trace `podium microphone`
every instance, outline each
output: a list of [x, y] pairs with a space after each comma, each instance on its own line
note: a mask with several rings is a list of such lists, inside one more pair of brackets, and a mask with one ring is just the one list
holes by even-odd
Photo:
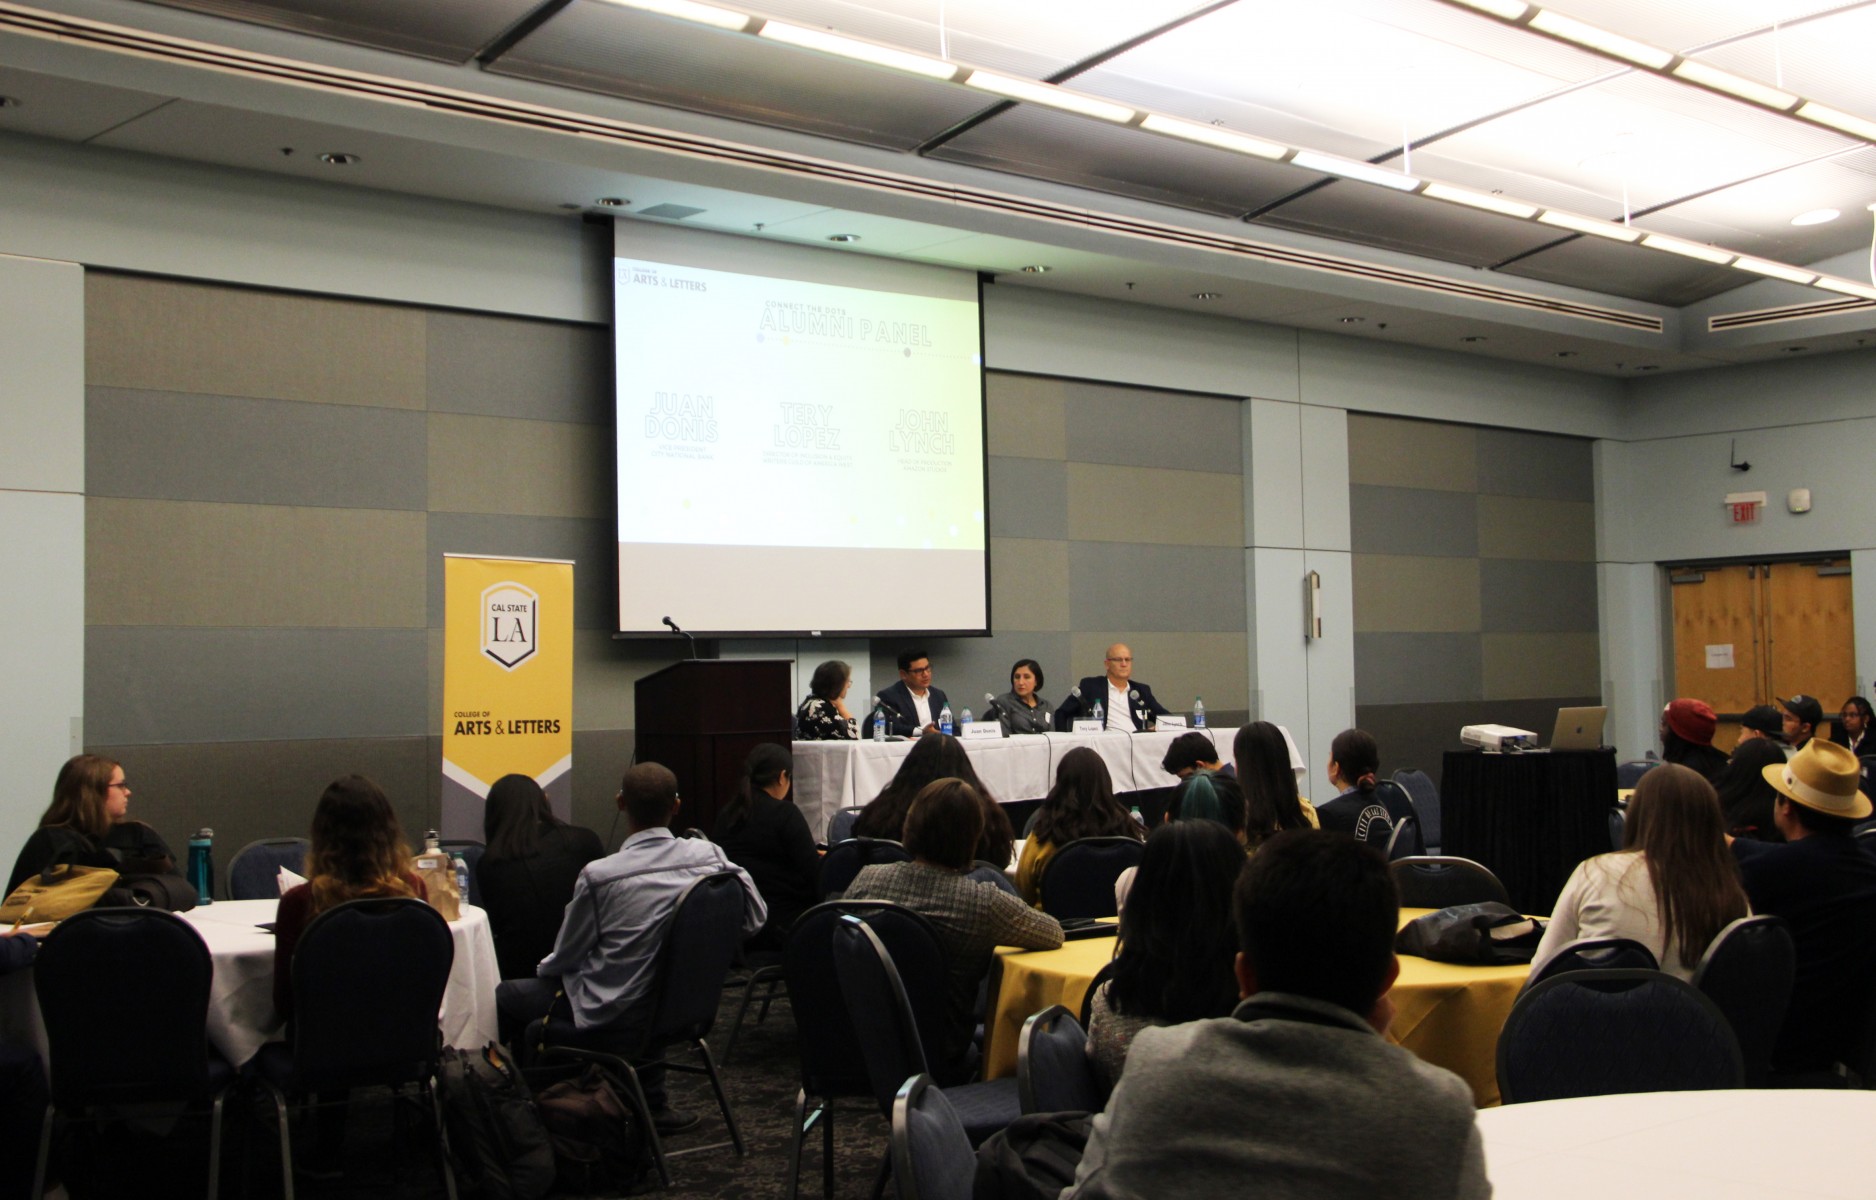
[[675, 634], [683, 636], [688, 640], [692, 659], [696, 660], [698, 656], [694, 636], [681, 628], [667, 615], [662, 618], [662, 624], [668, 627]]
[[983, 697], [987, 703], [983, 716], [984, 719], [990, 719], [992, 715], [1000, 713], [1000, 706], [994, 693], [986, 692]]

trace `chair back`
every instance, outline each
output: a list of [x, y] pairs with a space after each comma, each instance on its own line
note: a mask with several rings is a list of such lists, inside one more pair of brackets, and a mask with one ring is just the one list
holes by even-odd
[[1393, 862], [1390, 868], [1400, 892], [1400, 902], [1403, 907], [1439, 909], [1456, 905], [1494, 901], [1510, 905], [1510, 898], [1504, 886], [1488, 868], [1469, 859], [1447, 856], [1412, 856]]
[[854, 1025], [871, 1086], [883, 1114], [890, 1115], [897, 1091], [909, 1077], [928, 1073], [928, 1065], [911, 1002], [891, 954], [877, 933], [856, 915], [842, 915], [833, 932], [833, 953], [841, 990]]
[[454, 944], [448, 925], [436, 909], [415, 898], [371, 898], [342, 903], [316, 916], [301, 936], [291, 961], [295, 1013], [288, 1033], [294, 1061], [294, 1088], [299, 1091], [332, 1091], [363, 1084], [412, 1082], [432, 1073], [439, 1050], [438, 1018], [453, 962]]
[[1748, 1087], [1764, 1087], [1771, 1073], [1773, 1052], [1785, 1018], [1795, 978], [1795, 945], [1788, 926], [1780, 917], [1761, 915], [1737, 919], [1724, 927], [1707, 948], [1695, 970], [1692, 983], [1723, 1011], [1740, 1045]]
[[832, 846], [851, 838], [853, 828], [860, 814], [863, 810], [863, 806], [843, 807], [835, 812], [829, 820], [826, 837], [826, 845]]
[[1004, 870], [984, 860], [975, 860], [973, 867], [966, 874], [966, 878], [976, 881], [989, 883], [996, 887], [1013, 895], [1020, 896], [1020, 892]]
[[1858, 831], [1855, 835], [1855, 840], [1858, 846], [1866, 852], [1876, 854], [1876, 828], [1871, 828]]
[[1553, 976], [1572, 971], [1620, 969], [1657, 971], [1659, 965], [1653, 952], [1640, 942], [1623, 937], [1577, 938], [1563, 945], [1557, 953], [1530, 976], [1525, 986], [1529, 988]]
[[1389, 845], [1393, 830], [1410, 819], [1414, 824], [1409, 844], [1411, 848], [1404, 851], [1403, 855], [1425, 855], [1426, 848], [1422, 838], [1420, 817], [1418, 806], [1413, 797], [1403, 786], [1392, 780], [1380, 780], [1376, 783], [1374, 797], [1387, 807], [1391, 825]]
[[1623, 850], [1626, 837], [1626, 810], [1618, 806], [1611, 806], [1608, 813], [1607, 823], [1612, 852]]
[[1116, 915], [1115, 881], [1130, 867], [1138, 867], [1144, 855], [1144, 843], [1139, 839], [1123, 836], [1077, 839], [1059, 848], [1045, 866], [1040, 883], [1041, 909], [1059, 919], [1083, 917], [1106, 917]]
[[1722, 1011], [1700, 991], [1665, 972], [1638, 970], [1570, 971], [1543, 981], [1524, 993], [1514, 1006], [1501, 1033], [1497, 1053], [1497, 1079], [1505, 1104], [1610, 1094], [1738, 1088], [1745, 1084], [1739, 1045]]
[[921, 1074], [906, 1080], [896, 1093], [891, 1105], [890, 1158], [892, 1175], [898, 1200], [973, 1200], [977, 1158], [960, 1117], [942, 1091], [928, 1075]]
[[1017, 1080], [1019, 1103], [1023, 1114], [1043, 1112], [1090, 1112], [1102, 1110], [1105, 1100], [1086, 1052], [1086, 1032], [1066, 1007], [1055, 1005], [1029, 1017], [1023, 1025], [1018, 1045]]
[[447, 853], [460, 851], [468, 868], [469, 882], [469, 893], [462, 899], [477, 907], [482, 907], [477, 872], [478, 866], [486, 848], [484, 843], [472, 840], [455, 840], [445, 839], [440, 842], [440, 848]]
[[211, 954], [198, 932], [184, 920], [159, 908], [95, 908], [66, 919], [47, 937], [37, 956], [33, 979], [50, 1051], [52, 1096], [62, 1104], [126, 1102], [202, 1094], [208, 1082], [207, 1010], [213, 973]]
[[[783, 953], [783, 974], [795, 1023], [803, 1091], [824, 1098], [874, 1095], [872, 1085], [834, 963], [834, 932], [841, 916], [851, 914], [869, 922], [888, 945], [902, 947], [900, 957], [910, 964], [933, 956], [943, 963], [936, 933], [922, 915], [885, 901], [829, 901], [806, 910], [789, 930]], [[924, 954], [911, 947], [926, 946]]]
[[282, 837], [254, 840], [240, 849], [228, 865], [226, 873], [228, 900], [277, 899], [282, 894], [278, 884], [278, 870], [283, 867], [303, 876], [306, 871], [305, 859], [311, 843], [306, 839], [297, 837]]
[[697, 878], [685, 888], [672, 912], [662, 946], [655, 989], [656, 997], [649, 1038], [653, 1044], [706, 1039], [714, 1022], [726, 979], [741, 947], [746, 895], [736, 872], [721, 871]]
[[1392, 781], [1400, 785], [1413, 802], [1415, 815], [1421, 826], [1421, 836], [1426, 846], [1435, 847], [1441, 845], [1441, 803], [1438, 791], [1428, 775], [1421, 770], [1401, 769], [1393, 772]]
[[823, 899], [831, 899], [845, 892], [859, 872], [866, 866], [911, 860], [911, 855], [900, 842], [886, 839], [850, 838], [831, 846], [822, 861], [819, 885]]
[[1412, 816], [1404, 818], [1395, 825], [1386, 844], [1385, 855], [1390, 862], [1417, 856], [1419, 849], [1418, 822]]
[[1092, 1006], [1097, 992], [1113, 977], [1117, 970], [1117, 960], [1111, 959], [1102, 965], [1090, 982], [1082, 1000], [1078, 1019], [1084, 1029], [1090, 1028], [1092, 1019]]
[[1624, 790], [1635, 788], [1643, 775], [1656, 766], [1660, 765], [1660, 760], [1645, 759], [1622, 762], [1617, 765], [1617, 787]]

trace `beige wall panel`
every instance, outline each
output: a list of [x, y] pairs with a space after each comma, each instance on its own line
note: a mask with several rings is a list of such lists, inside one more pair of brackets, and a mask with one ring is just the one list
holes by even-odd
[[91, 273], [87, 274], [86, 371], [88, 385], [415, 409], [425, 406], [425, 313], [413, 308]]
[[1069, 384], [1063, 380], [991, 373], [987, 378], [987, 442], [990, 453], [1005, 456], [1062, 460], [1066, 455], [1066, 395]]
[[1243, 482], [1239, 475], [1069, 462], [1067, 468], [1068, 522], [1070, 540], [1243, 547]]
[[517, 516], [611, 518], [616, 511], [613, 430], [608, 427], [519, 419], [432, 413], [428, 416], [428, 506], [431, 511], [490, 513]]
[[1135, 658], [1135, 675], [1149, 684], [1160, 701], [1174, 712], [1188, 712], [1195, 696], [1203, 696], [1208, 709], [1241, 710], [1248, 709], [1248, 644], [1244, 634], [1136, 633], [1125, 631], [1075, 632], [1071, 637], [1072, 663], [1049, 666], [1050, 696], [1065, 696], [1081, 677], [1102, 674], [1106, 648], [1118, 640], [1130, 646]]
[[1477, 487], [1476, 434], [1470, 426], [1381, 417], [1351, 412], [1348, 417], [1349, 483], [1453, 491], [1475, 491]]
[[1068, 543], [1056, 540], [993, 538], [991, 542], [992, 619], [997, 632], [1063, 631], [1069, 628], [1069, 566]]
[[87, 624], [100, 625], [419, 628], [426, 626], [425, 513], [92, 498], [87, 503]]
[[1596, 561], [1594, 503], [1482, 494], [1477, 497], [1479, 553], [1481, 557], [1583, 562]]
[[1351, 556], [1355, 633], [1429, 632], [1434, 633], [1477, 632], [1482, 628], [1479, 567], [1477, 559], [1363, 554]]
[[1544, 697], [1582, 697], [1602, 694], [1599, 677], [1599, 641], [1596, 633], [1532, 633], [1528, 634], [1484, 634], [1482, 641], [1483, 691], [1486, 700]]

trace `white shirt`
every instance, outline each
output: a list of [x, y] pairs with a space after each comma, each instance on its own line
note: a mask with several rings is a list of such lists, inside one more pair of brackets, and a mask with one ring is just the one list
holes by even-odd
[[1117, 687], [1110, 678], [1107, 683], [1108, 696], [1105, 729], [1133, 732], [1134, 728], [1130, 710], [1129, 690], [1131, 686], [1130, 682]]
[[1533, 975], [1569, 941], [1591, 937], [1627, 937], [1639, 942], [1654, 953], [1663, 971], [1690, 982], [1696, 962], [1682, 962], [1677, 948], [1665, 945], [1648, 866], [1641, 852], [1625, 851], [1596, 856], [1580, 862], [1565, 885], [1531, 965]]
[[916, 728], [915, 733], [934, 723], [930, 707], [930, 695], [929, 691], [924, 695], [912, 694], [912, 701], [914, 709]]

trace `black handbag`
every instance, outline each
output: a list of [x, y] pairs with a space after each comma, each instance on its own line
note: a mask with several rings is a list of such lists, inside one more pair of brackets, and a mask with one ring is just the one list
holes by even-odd
[[1398, 932], [1395, 944], [1397, 953], [1447, 962], [1477, 965], [1512, 965], [1530, 962], [1543, 935], [1543, 922], [1521, 915], [1505, 904], [1494, 901], [1448, 907], [1419, 917]]

